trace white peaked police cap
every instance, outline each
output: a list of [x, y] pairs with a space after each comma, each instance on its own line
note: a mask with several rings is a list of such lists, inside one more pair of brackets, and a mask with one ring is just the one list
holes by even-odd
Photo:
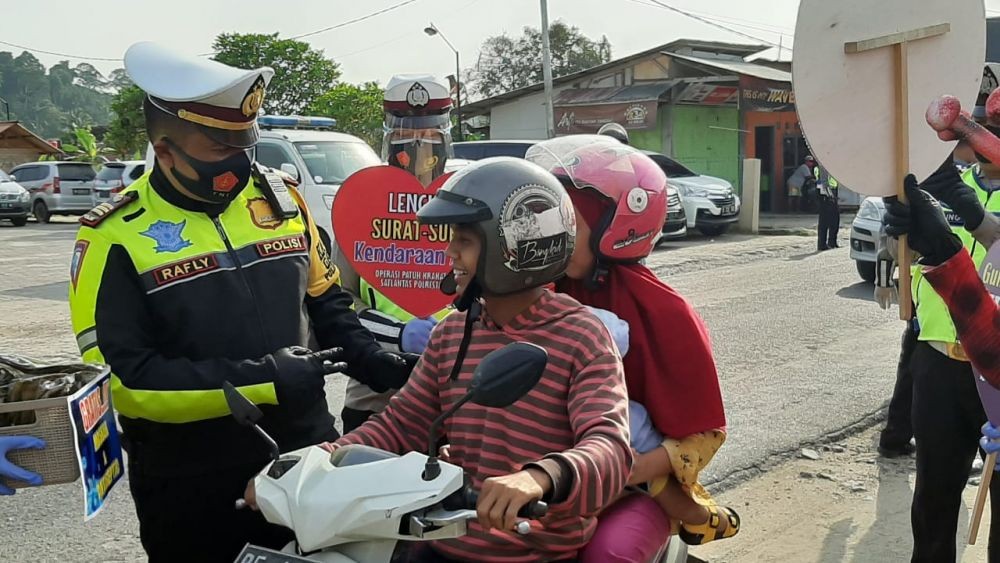
[[449, 87], [433, 76], [428, 74], [400, 74], [392, 77], [385, 90], [384, 97], [384, 108], [387, 113], [399, 116], [414, 116], [437, 115], [450, 111], [452, 103]]
[[235, 68], [204, 57], [180, 54], [154, 42], [139, 42], [127, 49], [124, 60], [126, 72], [139, 88], [146, 92], [151, 103], [161, 110], [184, 120], [204, 127], [207, 134], [224, 144], [242, 147], [253, 146], [259, 137], [256, 118], [264, 99], [265, 91], [274, 73], [270, 67], [247, 70]]

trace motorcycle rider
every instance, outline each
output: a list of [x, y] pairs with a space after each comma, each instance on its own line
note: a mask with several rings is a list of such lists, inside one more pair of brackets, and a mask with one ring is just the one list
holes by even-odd
[[717, 371], [705, 325], [688, 302], [638, 261], [649, 255], [666, 214], [666, 178], [655, 162], [637, 150], [600, 138], [580, 135], [547, 140], [530, 147], [526, 159], [552, 171], [564, 184], [576, 210], [579, 240], [565, 274], [555, 287], [586, 305], [606, 310], [624, 320], [628, 327], [629, 353], [623, 354], [629, 397], [648, 412], [653, 432], [640, 431], [639, 419], [631, 419], [631, 435], [656, 434], [656, 447], [638, 449], [629, 484], [644, 485], [662, 510], [659, 518], [647, 509], [648, 499], [637, 494], [621, 500], [602, 514], [596, 538], [587, 547], [581, 561], [645, 560], [653, 555], [668, 535], [669, 525], [661, 527], [662, 512], [683, 522], [678, 532], [686, 543], [699, 544], [736, 535], [739, 529], [739, 516], [731, 508], [718, 506], [698, 482], [698, 475], [724, 442], [726, 421]]
[[[403, 74], [393, 76], [385, 90], [383, 105], [385, 115], [382, 157], [389, 165], [399, 167], [413, 174], [425, 187], [443, 173], [446, 160], [452, 155], [450, 126], [452, 102], [447, 87], [431, 75]], [[390, 351], [419, 354], [424, 351], [434, 325], [451, 311], [449, 306], [427, 318], [415, 317], [394, 303], [361, 278], [338, 251], [337, 264], [342, 273], [343, 287], [354, 295], [359, 318], [383, 348]], [[345, 434], [358, 427], [373, 414], [383, 411], [396, 389], [377, 393], [360, 381], [349, 380], [342, 415]]]
[[[527, 341], [546, 348], [550, 358], [540, 381], [526, 396], [503, 410], [465, 403], [443, 426], [450, 443], [450, 460], [468, 473], [473, 487], [479, 489], [478, 521], [470, 522], [467, 536], [434, 542], [422, 561], [471, 561], [552, 560], [573, 558], [594, 533], [596, 513], [623, 491], [632, 461], [628, 440], [627, 399], [620, 357], [603, 322], [575, 300], [545, 287], [563, 274], [575, 243], [575, 213], [564, 188], [552, 174], [520, 158], [492, 158], [473, 163], [451, 177], [417, 216], [425, 224], [452, 224], [455, 232], [446, 252], [453, 262], [453, 281], [459, 309], [439, 323], [410, 378], [384, 411], [332, 445], [363, 444], [398, 453], [426, 449], [430, 422], [451, 406], [464, 392], [478, 363], [489, 353], [514, 341]], [[511, 533], [519, 509], [537, 498], [549, 502], [549, 513], [528, 537]], [[253, 501], [253, 482], [247, 489], [247, 502]]]

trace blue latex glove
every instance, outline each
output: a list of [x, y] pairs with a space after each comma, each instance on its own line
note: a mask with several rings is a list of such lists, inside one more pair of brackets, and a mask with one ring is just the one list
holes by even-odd
[[[1000, 452], [1000, 428], [998, 428], [988, 421], [981, 428], [983, 436], [980, 440], [980, 447], [988, 454]], [[999, 459], [995, 470], [1000, 471], [1000, 461]]]
[[406, 323], [401, 334], [401, 343], [400, 347], [402, 351], [407, 353], [422, 354], [424, 351], [429, 341], [430, 335], [437, 322], [435, 318], [414, 318]]
[[[7, 460], [6, 456], [9, 451], [20, 449], [41, 449], [45, 447], [45, 442], [41, 439], [29, 436], [0, 436], [0, 478], [5, 478], [28, 482], [32, 485], [39, 485], [43, 482], [41, 476], [17, 466]], [[15, 491], [0, 482], [0, 495], [13, 495]]]

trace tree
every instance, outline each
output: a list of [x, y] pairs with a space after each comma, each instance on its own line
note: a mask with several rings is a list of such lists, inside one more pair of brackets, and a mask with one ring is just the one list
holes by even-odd
[[111, 154], [111, 150], [104, 147], [99, 143], [89, 128], [84, 127], [75, 129], [70, 134], [77, 143], [63, 143], [62, 147], [62, 151], [67, 155], [66, 159], [94, 164], [104, 163], [108, 161], [107, 155]]
[[123, 67], [114, 70], [110, 73], [108, 82], [111, 88], [118, 92], [134, 84]]
[[[112, 96], [78, 84], [78, 70], [82, 66], [70, 67], [69, 61], [62, 61], [51, 67], [47, 74], [45, 67], [30, 53], [24, 52], [16, 57], [11, 52], [0, 52], [0, 97], [8, 102], [12, 119], [20, 120], [30, 129], [47, 139], [57, 137], [69, 128], [70, 123], [101, 125], [109, 122], [109, 107]], [[86, 64], [82, 70], [88, 72]]]
[[147, 140], [142, 107], [145, 93], [134, 84], [119, 91], [114, 97], [111, 103], [111, 109], [113, 117], [104, 138], [105, 144], [116, 154], [122, 158], [128, 158], [144, 148]]
[[265, 111], [272, 114], [299, 114], [321, 95], [331, 90], [340, 76], [339, 65], [331, 59], [326, 58], [322, 50], [312, 49], [307, 43], [290, 39], [279, 39], [277, 34], [250, 34], [227, 33], [217, 36], [212, 48], [216, 51], [215, 60], [238, 68], [249, 69], [269, 66], [276, 71], [264, 101]]
[[383, 108], [382, 110], [383, 89], [375, 81], [358, 85], [340, 83], [314, 101], [308, 108], [308, 114], [335, 118], [338, 123], [337, 129], [359, 137], [377, 149], [382, 143]]
[[88, 89], [99, 91], [103, 91], [109, 88], [109, 83], [102, 74], [94, 67], [88, 63], [80, 63], [73, 69], [76, 77], [76, 84]]
[[[504, 34], [487, 38], [480, 49], [480, 62], [476, 68], [466, 71], [471, 90], [481, 96], [488, 97], [518, 89], [542, 81], [542, 49], [541, 32], [538, 28], [525, 27], [521, 37], [512, 38]], [[578, 28], [557, 20], [549, 28], [552, 77], [563, 76], [611, 61], [611, 44], [605, 36], [597, 42], [583, 35]]]

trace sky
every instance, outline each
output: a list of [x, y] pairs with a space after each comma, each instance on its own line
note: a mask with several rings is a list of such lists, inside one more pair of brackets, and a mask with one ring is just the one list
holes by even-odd
[[[479, 48], [486, 37], [503, 33], [518, 37], [525, 26], [540, 27], [540, 0], [170, 0], [163, 2], [100, 0], [89, 2], [62, 0], [3, 0], [4, 15], [0, 21], [0, 50], [33, 52], [47, 68], [62, 60], [91, 63], [105, 74], [123, 65], [120, 60], [128, 46], [142, 40], [158, 41], [182, 52], [197, 54], [210, 53], [213, 39], [221, 32], [278, 33], [282, 37], [293, 37], [369, 16], [360, 21], [302, 38], [341, 64], [342, 82], [376, 81], [383, 85], [396, 73], [433, 73], [442, 78], [455, 72], [454, 53], [440, 37], [428, 37], [423, 31], [432, 21], [460, 53], [462, 72], [476, 64]], [[549, 22], [559, 19], [575, 26], [592, 39], [608, 36], [615, 59], [681, 38], [687, 38], [782, 46], [781, 59], [790, 59], [799, 0], [548, 0]], [[987, 16], [1000, 16], [1000, 0], [986, 0]], [[701, 21], [654, 5], [656, 1], [700, 17]], [[773, 59], [779, 54], [776, 46], [767, 54]], [[71, 56], [43, 54], [47, 51]]]

